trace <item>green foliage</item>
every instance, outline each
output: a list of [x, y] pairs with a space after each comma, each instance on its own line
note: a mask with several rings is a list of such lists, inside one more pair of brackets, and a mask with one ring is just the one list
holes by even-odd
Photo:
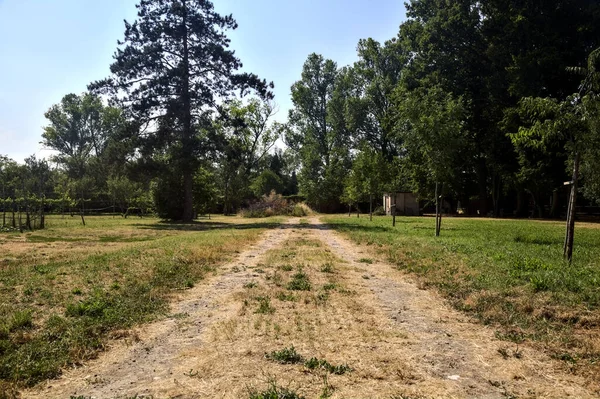
[[344, 104], [343, 99], [346, 94], [345, 90], [344, 73], [337, 70], [337, 65], [333, 61], [324, 59], [321, 55], [311, 54], [304, 64], [301, 79], [292, 86], [292, 101], [294, 106], [289, 115], [289, 121], [292, 129], [285, 137], [286, 143], [299, 157], [303, 166], [298, 177], [300, 193], [305, 196], [308, 204], [318, 210], [332, 210], [336, 208], [343, 189], [343, 178], [349, 165], [349, 150], [348, 146], [349, 132], [344, 127], [342, 108]]
[[259, 94], [265, 97], [271, 97], [267, 83], [252, 74], [235, 72], [243, 66], [230, 47], [226, 32], [238, 27], [232, 16], [222, 16], [215, 12], [212, 2], [205, 0], [191, 0], [183, 3], [154, 0], [141, 0], [137, 12], [138, 19], [133, 23], [126, 23], [124, 37], [111, 68], [113, 77], [90, 85], [91, 89], [110, 95], [128, 109], [140, 125], [154, 120], [147, 128], [140, 144], [144, 154], [155, 155], [158, 165], [168, 165], [173, 175], [181, 177], [181, 191], [183, 195], [171, 196], [171, 201], [176, 202], [168, 212], [160, 212], [173, 219], [175, 209], [183, 211], [175, 218], [190, 222], [193, 217], [193, 175], [200, 165], [200, 158], [207, 155], [207, 136], [213, 129], [213, 122], [209, 116], [216, 102], [226, 102], [233, 97], [236, 90], [256, 89]]
[[265, 358], [272, 361], [282, 364], [295, 364], [302, 363], [304, 360], [302, 356], [296, 352], [295, 346], [290, 346], [292, 347], [282, 349], [277, 351], [273, 351], [269, 353], [265, 354]]
[[249, 399], [306, 399], [294, 391], [287, 388], [279, 387], [273, 382], [267, 390], [260, 392], [256, 390], [250, 390], [249, 395]]
[[298, 204], [294, 205], [291, 212], [291, 216], [298, 217], [308, 216], [307, 215], [307, 213], [304, 207]]
[[465, 134], [464, 128], [465, 108], [463, 100], [454, 98], [439, 87], [426, 89], [417, 89], [411, 92], [398, 91], [397, 95], [402, 97], [402, 103], [399, 113], [403, 121], [401, 133], [407, 150], [407, 157], [403, 165], [411, 177], [413, 184], [413, 189], [424, 198], [433, 198], [433, 188], [436, 182], [446, 184], [450, 190], [458, 188], [465, 166], [465, 156], [467, 148], [464, 138]]
[[361, 150], [354, 160], [351, 170], [345, 180], [345, 187], [342, 201], [349, 204], [353, 204], [371, 197], [380, 195], [388, 188], [392, 185], [392, 163], [387, 161], [384, 157], [383, 154], [365, 146]]
[[293, 275], [291, 279], [286, 286], [288, 290], [303, 291], [311, 291], [311, 284], [309, 278], [307, 274], [300, 270], [300, 271]]
[[250, 187], [255, 196], [258, 197], [269, 194], [273, 191], [281, 194], [283, 191], [283, 183], [280, 177], [271, 170], [268, 169], [263, 171], [260, 175], [255, 178]]
[[258, 308], [256, 309], [254, 313], [261, 314], [273, 314], [276, 310], [271, 304], [270, 298], [268, 296], [266, 297], [261, 296], [256, 298], [259, 304]]
[[331, 374], [342, 375], [353, 370], [346, 364], [334, 366], [324, 359], [318, 359], [313, 357], [303, 363], [305, 367], [311, 370], [317, 370], [321, 369], [326, 371]]

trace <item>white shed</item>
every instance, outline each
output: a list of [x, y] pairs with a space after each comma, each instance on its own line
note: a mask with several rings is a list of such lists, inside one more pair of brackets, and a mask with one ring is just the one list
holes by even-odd
[[420, 214], [420, 210], [418, 201], [416, 195], [410, 192], [398, 192], [394, 193], [384, 193], [383, 200], [384, 208], [387, 215], [392, 215], [392, 205], [396, 204], [396, 215], [413, 216], [417, 216]]

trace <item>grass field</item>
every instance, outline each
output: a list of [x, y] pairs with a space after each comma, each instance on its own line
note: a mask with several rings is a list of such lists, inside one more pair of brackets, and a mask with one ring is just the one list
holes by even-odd
[[521, 220], [505, 220], [444, 218], [441, 237], [434, 237], [434, 218], [398, 218], [396, 227], [392, 227], [390, 217], [377, 217], [371, 222], [366, 218], [327, 216], [323, 220], [358, 243], [373, 246], [373, 252], [402, 270], [416, 275], [424, 287], [435, 287], [457, 307], [479, 318], [483, 323], [496, 325], [498, 338], [518, 342], [529, 341], [550, 351], [553, 356], [566, 361], [571, 368], [587, 373], [598, 373], [600, 368], [600, 225], [580, 223], [576, 226], [574, 259], [571, 265], [562, 260], [564, 223]]
[[0, 234], [0, 392], [19, 386], [27, 386], [58, 375], [63, 367], [94, 357], [104, 346], [108, 339], [127, 336], [127, 328], [153, 319], [167, 311], [169, 298], [178, 291], [190, 288], [219, 265], [229, 259], [243, 247], [255, 241], [261, 232], [280, 223], [282, 219], [277, 218], [249, 220], [219, 217], [189, 225], [162, 223], [156, 219], [88, 217], [84, 228], [78, 218], [53, 216], [47, 218], [47, 229], [33, 232]]

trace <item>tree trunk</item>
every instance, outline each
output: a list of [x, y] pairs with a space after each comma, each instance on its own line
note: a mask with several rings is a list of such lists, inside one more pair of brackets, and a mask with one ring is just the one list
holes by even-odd
[[476, 173], [478, 182], [479, 198], [479, 208], [480, 216], [486, 217], [488, 212], [487, 189], [487, 174], [486, 167], [484, 158], [478, 161]]
[[81, 199], [80, 215], [82, 222], [83, 226], [85, 226], [86, 225], [84, 215], [85, 209], [84, 200], [82, 197]]
[[40, 229], [44, 229], [45, 228], [45, 224], [44, 205], [44, 197], [42, 197], [42, 199], [40, 209], [40, 223], [39, 227]]
[[493, 207], [494, 217], [499, 217], [500, 215], [500, 198], [502, 190], [502, 178], [496, 174], [494, 174], [492, 192]]
[[372, 221], [372, 200], [373, 202], [372, 197], [373, 197], [371, 193], [370, 195], [369, 210], [370, 221]]
[[31, 231], [32, 230], [31, 221], [31, 217], [29, 208], [26, 208], [26, 225], [27, 229]]
[[191, 171], [184, 171], [184, 201], [183, 222], [191, 222], [193, 219], [193, 176]]
[[351, 215], [351, 204], [349, 204], [348, 217], [352, 216]]
[[572, 255], [573, 251], [576, 204], [578, 181], [580, 157], [578, 151], [575, 155], [572, 180], [571, 185], [571, 192], [569, 202], [567, 218], [566, 233], [563, 254], [566, 259], [570, 262], [572, 261]]
[[439, 217], [440, 210], [439, 209], [438, 187], [438, 182], [436, 182], [435, 189], [435, 213], [436, 211], [435, 218], [435, 237], [439, 236], [439, 231], [438, 227]]
[[185, 222], [191, 222], [194, 216], [193, 211], [193, 171], [192, 126], [190, 84], [188, 37], [187, 16], [187, 1], [183, 0], [183, 18], [182, 22], [183, 34], [183, 71], [182, 93], [181, 98], [182, 102], [183, 122], [183, 135], [182, 139], [183, 155], [183, 169], [182, 171], [184, 183], [184, 203], [182, 219]]

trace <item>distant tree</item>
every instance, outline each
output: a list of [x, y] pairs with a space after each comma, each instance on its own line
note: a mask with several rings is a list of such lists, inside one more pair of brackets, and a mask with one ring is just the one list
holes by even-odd
[[259, 175], [255, 178], [250, 187], [255, 196], [258, 198], [262, 197], [263, 195], [267, 195], [273, 191], [276, 193], [281, 194], [284, 189], [284, 185], [281, 178], [274, 172], [270, 169], [266, 169]]
[[346, 200], [356, 202], [362, 198], [368, 198], [369, 202], [369, 212], [370, 220], [372, 220], [373, 202], [373, 198], [382, 194], [391, 184], [391, 180], [392, 166], [390, 161], [386, 160], [382, 153], [374, 150], [365, 145], [353, 161], [352, 170], [345, 181], [347, 187], [344, 192]]
[[141, 194], [142, 190], [140, 186], [123, 175], [117, 175], [108, 179], [107, 184], [108, 192], [112, 200], [114, 205], [118, 206], [123, 217], [127, 218], [130, 209]]
[[256, 177], [269, 155], [277, 140], [281, 138], [287, 126], [272, 120], [277, 108], [271, 103], [252, 99], [245, 104], [240, 101], [232, 101], [224, 107], [223, 118], [215, 123], [217, 138], [217, 161], [220, 166], [218, 174], [221, 182], [225, 215], [242, 204], [253, 195], [250, 186], [252, 180]]
[[89, 172], [88, 167], [90, 160], [101, 155], [105, 149], [110, 136], [123, 127], [124, 121], [120, 110], [104, 106], [100, 98], [87, 92], [80, 96], [69, 94], [63, 97], [60, 103], [52, 106], [44, 115], [49, 122], [42, 134], [43, 144], [47, 147], [57, 151], [57, 155], [53, 156], [53, 160], [63, 166], [71, 178], [80, 178]]
[[215, 203], [218, 196], [218, 187], [214, 171], [207, 167], [201, 166], [195, 174], [194, 177], [195, 182], [194, 191], [194, 204], [195, 208], [199, 214], [209, 214], [215, 207]]
[[400, 81], [402, 71], [406, 63], [398, 41], [394, 39], [387, 42], [383, 45], [370, 38], [361, 40], [358, 44], [358, 53], [359, 59], [352, 68], [356, 88], [348, 99], [346, 107], [347, 118], [350, 131], [355, 137], [354, 143], [358, 146], [367, 145], [383, 155], [386, 160], [391, 162], [395, 156], [399, 156], [400, 148], [395, 130], [397, 114], [397, 110], [393, 95]]
[[433, 197], [436, 207], [436, 224], [435, 235], [439, 237], [441, 226], [441, 206], [443, 199], [444, 187], [450, 188], [456, 185], [464, 169], [467, 146], [464, 138], [465, 108], [462, 100], [444, 92], [440, 87], [427, 90], [416, 90], [409, 93], [403, 92], [398, 92], [400, 107], [399, 111], [402, 119], [399, 125], [400, 133], [405, 144], [406, 158], [405, 166], [411, 178], [416, 192], [425, 197]]
[[243, 93], [253, 88], [264, 97], [271, 97], [267, 83], [252, 74], [235, 72], [243, 66], [230, 47], [226, 31], [238, 27], [232, 16], [222, 16], [215, 12], [212, 2], [205, 0], [140, 0], [138, 6], [138, 19], [133, 23], [125, 23], [125, 37], [114, 57], [115, 61], [111, 66], [112, 78], [92, 84], [91, 88], [110, 94], [128, 109], [131, 117], [146, 125], [144, 130], [146, 154], [159, 154], [168, 164], [168, 175], [181, 179], [180, 183], [163, 183], [170, 186], [171, 201], [181, 201], [181, 214], [177, 218], [189, 223], [194, 215], [194, 174], [206, 152], [197, 133], [212, 123], [211, 113], [219, 107], [220, 102], [231, 97], [236, 89]]
[[349, 134], [345, 123], [341, 123], [338, 118], [344, 115], [333, 107], [344, 106], [339, 96], [344, 95], [336, 88], [339, 83], [337, 66], [333, 61], [324, 59], [321, 55], [311, 54], [304, 64], [301, 79], [291, 87], [293, 107], [289, 114], [290, 131], [286, 136], [286, 142], [290, 148], [298, 154], [301, 164], [301, 169], [298, 177], [300, 193], [305, 196], [310, 205], [321, 209], [336, 208], [343, 191], [343, 179], [349, 168]]

